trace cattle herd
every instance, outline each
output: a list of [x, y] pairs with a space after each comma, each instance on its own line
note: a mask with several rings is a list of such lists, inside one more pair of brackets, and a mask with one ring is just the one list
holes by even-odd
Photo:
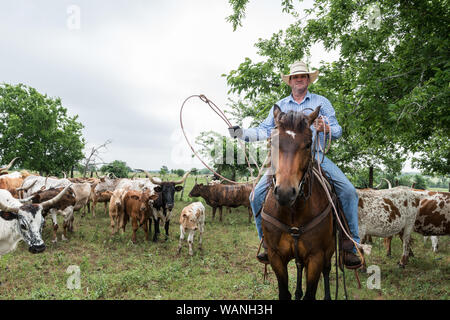
[[[63, 215], [63, 229], [62, 240], [68, 240], [68, 231], [73, 231], [74, 212], [83, 209], [82, 217], [89, 211], [95, 216], [95, 208], [98, 202], [104, 202], [105, 215], [109, 211], [111, 233], [124, 232], [126, 224], [131, 220], [132, 228], [132, 241], [136, 243], [136, 233], [140, 226], [148, 240], [154, 223], [153, 241], [157, 241], [160, 224], [164, 226], [166, 239], [169, 235], [169, 227], [175, 200], [174, 193], [182, 190], [189, 171], [178, 181], [162, 181], [143, 170], [147, 177], [134, 179], [122, 178], [112, 178], [108, 175], [96, 178], [65, 178], [45, 177], [31, 174], [25, 170], [7, 173], [15, 159], [5, 167], [0, 169], [0, 255], [13, 251], [21, 239], [27, 244], [31, 253], [39, 253], [45, 251], [45, 244], [42, 238], [42, 231], [46, 216], [51, 217], [53, 233], [52, 242], [58, 241], [57, 234], [58, 227], [57, 214]], [[437, 250], [437, 236], [450, 235], [450, 192], [434, 192], [404, 187], [396, 187], [382, 190], [372, 189], [358, 189], [359, 203], [359, 231], [361, 239], [365, 239], [369, 236], [383, 237], [390, 255], [390, 241], [394, 235], [399, 235], [403, 243], [403, 252], [399, 264], [404, 268], [412, 252], [410, 244], [411, 232], [417, 232], [425, 236], [432, 236], [433, 249]], [[222, 221], [222, 208], [244, 206], [248, 208], [250, 222], [252, 215], [249, 198], [252, 188], [252, 184], [226, 185], [219, 183], [198, 184], [196, 180], [189, 197], [202, 197], [207, 204], [212, 207], [213, 220], [217, 208], [220, 213], [220, 221]], [[205, 220], [205, 208], [201, 202], [194, 202], [184, 208], [180, 214], [180, 235], [178, 252], [181, 251], [183, 238], [188, 234], [189, 254], [193, 254], [192, 246], [195, 230], [199, 231], [199, 245], [201, 246]]]
[[[31, 174], [25, 170], [8, 173], [16, 158], [5, 167], [0, 169], [0, 255], [13, 251], [21, 239], [28, 244], [30, 252], [37, 253], [45, 250], [45, 245], [42, 239], [42, 231], [47, 215], [52, 221], [52, 242], [57, 242], [58, 215], [63, 216], [63, 227], [62, 240], [68, 240], [68, 231], [73, 231], [74, 212], [83, 210], [81, 217], [90, 212], [95, 218], [95, 208], [98, 203], [104, 203], [105, 216], [109, 211], [111, 233], [124, 232], [127, 224], [131, 219], [132, 231], [131, 242], [136, 243], [136, 233], [140, 226], [148, 240], [154, 224], [153, 240], [157, 242], [160, 224], [164, 226], [166, 239], [169, 235], [169, 227], [173, 212], [176, 192], [183, 189], [182, 185], [188, 177], [189, 171], [178, 181], [162, 181], [143, 170], [147, 177], [134, 179], [122, 178], [113, 178], [108, 175], [96, 178], [67, 178], [45, 177]], [[251, 191], [251, 185], [227, 186], [215, 183], [208, 185], [196, 184], [190, 196], [197, 191], [213, 208], [214, 212], [219, 208], [222, 221], [222, 206], [230, 208], [243, 205], [249, 208], [249, 221], [252, 216], [248, 199]], [[198, 201], [184, 208], [180, 216], [180, 247], [186, 233], [188, 232], [189, 254], [193, 255], [192, 244], [195, 231], [199, 229], [201, 246], [205, 217], [205, 208]]]

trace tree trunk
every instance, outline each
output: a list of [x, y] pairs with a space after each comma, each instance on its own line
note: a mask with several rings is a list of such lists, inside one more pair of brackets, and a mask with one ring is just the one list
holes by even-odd
[[373, 166], [370, 166], [369, 169], [369, 188], [373, 188], [373, 178], [374, 170]]

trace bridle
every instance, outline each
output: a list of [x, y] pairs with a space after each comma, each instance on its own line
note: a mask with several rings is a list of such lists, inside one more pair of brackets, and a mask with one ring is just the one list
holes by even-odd
[[[308, 200], [311, 195], [312, 191], [312, 184], [314, 175], [312, 173], [314, 159], [311, 157], [312, 158], [308, 161], [308, 165], [306, 170], [304, 170], [304, 173], [302, 178], [299, 182], [298, 187], [299, 192], [297, 196], [297, 198], [303, 198], [305, 201]], [[275, 175], [276, 174], [272, 175], [272, 181], [274, 187], [276, 184], [276, 179]], [[308, 184], [307, 192], [305, 194], [304, 186], [305, 188], [307, 182]]]

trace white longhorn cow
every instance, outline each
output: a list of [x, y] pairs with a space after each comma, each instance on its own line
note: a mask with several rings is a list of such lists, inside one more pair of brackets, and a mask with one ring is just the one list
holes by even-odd
[[9, 191], [0, 189], [0, 255], [3, 255], [16, 249], [18, 242], [24, 240], [29, 247], [29, 251], [33, 253], [39, 253], [45, 251], [45, 244], [42, 238], [42, 231], [44, 220], [42, 213], [44, 209], [53, 205], [58, 202], [69, 188], [68, 186], [52, 199], [43, 202], [39, 204], [24, 204], [13, 197]]

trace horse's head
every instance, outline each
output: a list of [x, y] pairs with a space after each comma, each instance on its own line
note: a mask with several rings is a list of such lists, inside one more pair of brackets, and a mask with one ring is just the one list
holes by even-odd
[[320, 106], [308, 116], [300, 112], [290, 111], [286, 113], [282, 112], [278, 105], [274, 105], [274, 118], [276, 127], [273, 131], [271, 137], [271, 144], [272, 166], [274, 170], [274, 178], [275, 182], [274, 189], [274, 196], [281, 206], [288, 206], [294, 203], [298, 195], [300, 190], [299, 186], [307, 170], [311, 160], [312, 131], [310, 127], [319, 114]]

